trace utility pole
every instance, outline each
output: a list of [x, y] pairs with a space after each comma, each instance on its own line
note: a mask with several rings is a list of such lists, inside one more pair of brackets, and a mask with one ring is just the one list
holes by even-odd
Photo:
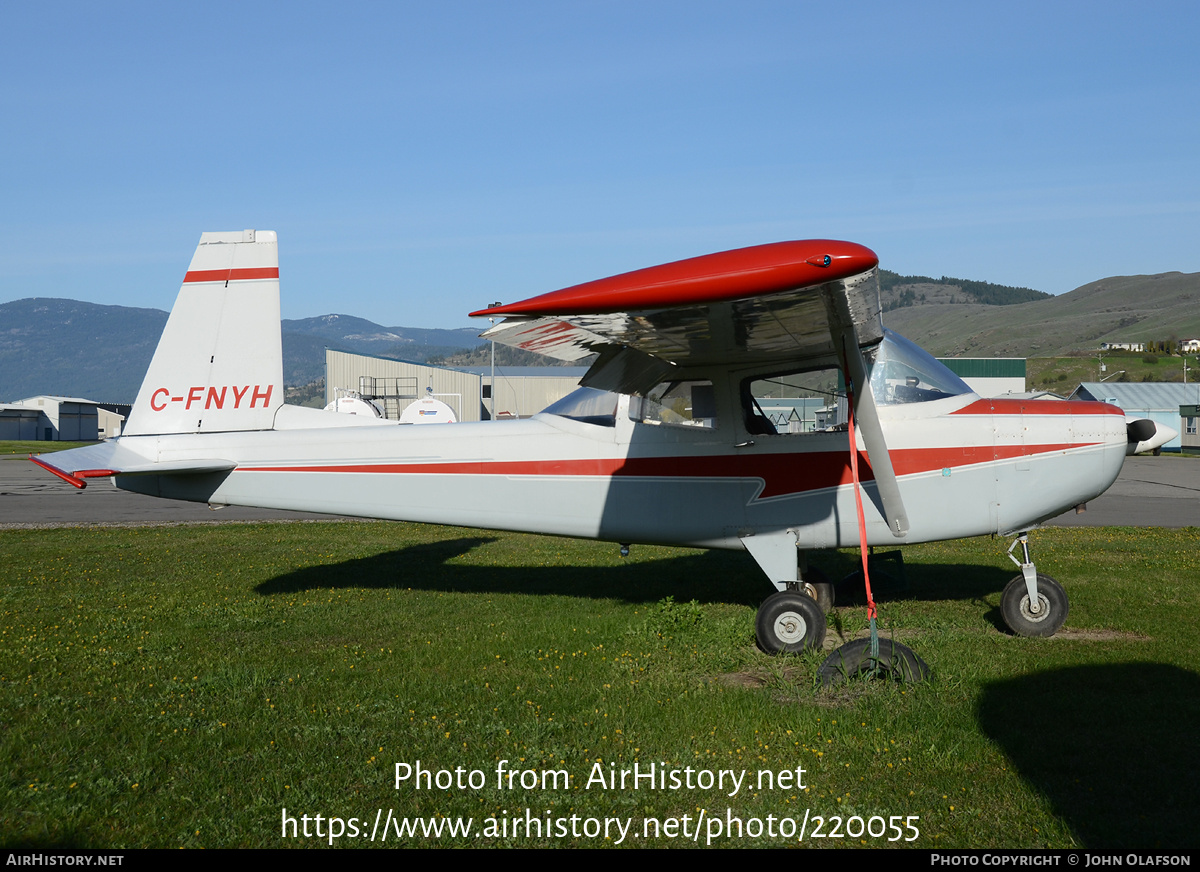
[[[496, 420], [495, 375], [495, 342], [493, 338], [491, 341], [491, 366], [490, 383], [491, 405], [490, 413], [492, 421]], [[495, 308], [503, 305], [499, 300], [490, 304], [488, 308]], [[489, 317], [489, 323], [494, 326], [495, 322], [495, 318]]]

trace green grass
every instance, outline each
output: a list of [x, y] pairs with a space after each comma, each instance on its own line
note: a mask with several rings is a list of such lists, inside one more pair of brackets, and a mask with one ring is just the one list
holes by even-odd
[[[1035, 358], [1027, 359], [1027, 385], [1029, 390], [1045, 389], [1068, 396], [1081, 382], [1097, 382], [1099, 360], [1095, 353], [1090, 356]], [[1130, 352], [1105, 352], [1102, 357], [1107, 371], [1102, 374], [1107, 382], [1183, 382], [1183, 361], [1181, 357], [1162, 354], [1152, 355]], [[1194, 355], [1188, 355], [1189, 366], [1195, 369]], [[1194, 380], [1200, 373], [1189, 371], [1189, 381]], [[1153, 363], [1148, 363], [1146, 357], [1157, 358]]]
[[[377, 808], [409, 816], [471, 816], [477, 833], [489, 817], [617, 817], [634, 820], [700, 815], [750, 818], [917, 815], [918, 847], [1194, 847], [1195, 726], [1200, 720], [1200, 681], [1193, 657], [1200, 625], [1194, 582], [1200, 530], [1066, 529], [1034, 533], [1035, 558], [1073, 597], [1066, 629], [1053, 640], [1016, 639], [999, 630], [999, 592], [1015, 572], [998, 540], [972, 540], [905, 548], [907, 591], [880, 605], [884, 631], [909, 644], [932, 665], [933, 678], [923, 685], [862, 684], [827, 692], [813, 686], [820, 655], [770, 659], [753, 647], [753, 611], [768, 589], [746, 555], [638, 547], [622, 562], [615, 545], [382, 522], [11, 531], [0, 533], [0, 842], [7, 846], [190, 847], [314, 845], [281, 837], [282, 813], [374, 819]], [[804, 771], [805, 789], [669, 790], [585, 788], [592, 766], [630, 768], [634, 762], [701, 769]], [[395, 789], [395, 764], [419, 761], [424, 768], [480, 770], [483, 789]], [[603, 838], [516, 838], [390, 838], [386, 845], [599, 846]], [[497, 789], [495, 771], [500, 760], [515, 770], [567, 770], [574, 779], [566, 789]], [[839, 608], [829, 619], [850, 637], [866, 626], [862, 607]], [[854, 570], [854, 552], [815, 556], [832, 578]], [[715, 843], [738, 846], [795, 844], [796, 839], [742, 838]], [[886, 839], [807, 840], [805, 844], [887, 846]], [[626, 846], [669, 846], [692, 841], [628, 837]]]
[[96, 444], [95, 442], [47, 441], [28, 441], [0, 440], [0, 455], [37, 454], [48, 453], [81, 447], [87, 445]]

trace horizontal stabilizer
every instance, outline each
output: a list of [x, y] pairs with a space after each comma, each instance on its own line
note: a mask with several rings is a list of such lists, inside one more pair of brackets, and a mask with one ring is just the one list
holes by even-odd
[[119, 475], [192, 474], [229, 471], [237, 467], [235, 462], [218, 459], [190, 459], [163, 463], [153, 461], [115, 442], [104, 442], [67, 451], [31, 456], [31, 461], [78, 488], [84, 488], [88, 478], [101, 478]]

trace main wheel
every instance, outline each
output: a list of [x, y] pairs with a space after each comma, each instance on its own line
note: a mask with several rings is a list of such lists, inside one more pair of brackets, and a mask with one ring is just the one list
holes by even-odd
[[759, 646], [768, 654], [797, 653], [822, 647], [826, 631], [825, 615], [815, 599], [801, 592], [786, 591], [773, 594], [759, 608], [756, 619], [756, 634]]
[[860, 639], [849, 642], [832, 652], [819, 668], [818, 675], [822, 686], [832, 686], [857, 677], [866, 677], [909, 682], [926, 680], [930, 671], [928, 665], [907, 646], [889, 639], [881, 638], [879, 642], [879, 657], [873, 660], [870, 655], [870, 639]]
[[815, 567], [810, 566], [806, 571], [800, 585], [800, 591], [814, 599], [826, 614], [834, 608], [835, 602], [834, 586], [823, 572]]
[[1069, 607], [1068, 598], [1062, 586], [1051, 577], [1037, 574], [1037, 586], [1039, 609], [1034, 613], [1023, 574], [1015, 576], [1004, 589], [1001, 600], [1001, 614], [1006, 625], [1017, 635], [1029, 637], [1052, 637], [1066, 620]]

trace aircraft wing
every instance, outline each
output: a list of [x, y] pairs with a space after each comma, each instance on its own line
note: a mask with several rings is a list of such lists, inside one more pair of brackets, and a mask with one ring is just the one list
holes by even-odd
[[482, 334], [485, 338], [566, 360], [576, 360], [592, 352], [600, 355], [580, 383], [585, 386], [625, 393], [642, 393], [669, 376], [676, 367], [781, 363], [789, 365], [808, 360], [840, 363], [854, 385], [854, 410], [873, 469], [890, 530], [900, 538], [910, 527], [867, 379], [867, 366], [861, 350], [882, 340], [877, 255], [863, 245], [835, 240], [807, 240], [776, 243], [722, 252], [631, 272], [548, 293], [525, 301], [474, 312], [473, 316], [506, 316], [503, 322]]
[[625, 393], [649, 389], [675, 367], [752, 364], [817, 359], [838, 360], [847, 313], [860, 346], [871, 346], [882, 338], [876, 255], [863, 245], [831, 240], [808, 240], [774, 243], [718, 253], [639, 270], [559, 290], [523, 301], [478, 311], [471, 315], [506, 318], [482, 337], [564, 360], [576, 360], [593, 353], [601, 355], [581, 384]]
[[233, 462], [219, 459], [186, 460], [162, 463], [154, 461], [116, 442], [104, 442], [72, 450], [31, 456], [31, 461], [79, 489], [85, 488], [89, 478], [100, 478], [126, 474], [194, 474], [232, 470], [237, 465]]

